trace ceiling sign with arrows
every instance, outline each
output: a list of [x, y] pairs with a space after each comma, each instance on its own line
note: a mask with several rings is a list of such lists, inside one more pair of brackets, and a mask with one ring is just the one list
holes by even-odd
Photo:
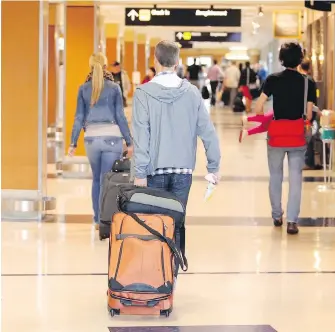
[[175, 33], [175, 41], [178, 42], [188, 41], [195, 42], [241, 42], [241, 33], [239, 32], [197, 32], [179, 31]]
[[174, 8], [170, 8], [166, 9], [162, 8], [126, 8], [125, 15], [125, 25], [130, 26], [186, 26], [203, 27], [207, 26], [224, 27], [241, 27], [241, 9], [206, 9]]

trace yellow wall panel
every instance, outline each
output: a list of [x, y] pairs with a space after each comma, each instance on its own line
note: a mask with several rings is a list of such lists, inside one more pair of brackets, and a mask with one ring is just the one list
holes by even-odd
[[153, 67], [154, 65], [154, 61], [155, 47], [151, 46], [150, 49], [149, 63], [149, 67]]
[[115, 61], [117, 61], [117, 38], [107, 38], [106, 41], [106, 54], [108, 61], [109, 66], [111, 64]]
[[141, 76], [141, 80], [143, 80], [146, 74], [146, 45], [144, 44], [138, 44], [138, 52], [137, 50], [138, 57], [137, 61], [138, 59], [137, 65], [138, 63], [138, 71], [139, 71]]
[[38, 108], [39, 84], [39, 1], [4, 1], [1, 3], [2, 9], [1, 17], [2, 31], [1, 39], [2, 47], [1, 72], [2, 117], [1, 130], [1, 138], [2, 158], [1, 162], [2, 182], [2, 189], [38, 190]]
[[[132, 77], [132, 74], [134, 70], [134, 42], [133, 42], [128, 41], [124, 43], [124, 60], [123, 67], [124, 69], [127, 73], [131, 81]], [[128, 97], [132, 96], [132, 92], [130, 92]]]
[[[65, 130], [66, 138], [65, 142], [68, 147], [70, 143], [72, 128], [74, 120], [76, 108], [78, 90], [80, 85], [84, 83], [86, 78], [90, 71], [89, 64], [89, 58], [94, 51], [94, 26], [95, 22], [94, 17], [95, 13], [94, 6], [88, 7], [67, 6], [66, 23], [66, 76], [66, 99], [65, 122], [66, 127]], [[77, 155], [81, 156], [85, 155], [85, 151], [82, 132], [78, 142]]]

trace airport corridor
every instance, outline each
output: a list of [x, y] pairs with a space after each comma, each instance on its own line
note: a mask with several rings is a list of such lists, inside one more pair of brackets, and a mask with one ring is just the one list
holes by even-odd
[[[291, 236], [286, 234], [286, 227], [273, 228], [268, 192], [268, 174], [265, 135], [256, 135], [239, 143], [238, 137], [241, 126], [241, 115], [235, 114], [231, 110], [218, 107], [210, 112], [219, 136], [222, 152], [221, 182], [209, 202], [204, 202], [206, 162], [202, 144], [198, 144], [199, 154], [188, 206], [186, 226], [186, 252], [189, 263], [188, 273], [180, 273], [177, 284], [174, 310], [169, 318], [132, 317], [122, 316], [111, 318], [108, 313], [106, 304], [108, 241], [100, 241], [92, 223], [91, 192], [91, 179], [74, 179], [57, 177], [54, 164], [48, 164], [48, 194], [57, 198], [55, 215], [50, 216], [43, 222], [2, 222], [2, 314], [4, 331], [46, 332], [98, 332], [109, 331], [196, 332], [300, 332], [331, 331], [334, 324], [335, 296], [334, 280], [335, 268], [335, 191], [321, 191], [318, 186], [323, 183], [322, 171], [304, 172], [303, 194], [299, 235]], [[287, 171], [285, 168], [284, 198], [285, 207], [287, 194]], [[156, 327], [152, 329], [141, 329], [142, 325]]]

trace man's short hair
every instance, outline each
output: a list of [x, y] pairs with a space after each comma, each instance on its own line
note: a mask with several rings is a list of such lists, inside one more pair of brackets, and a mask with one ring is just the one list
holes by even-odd
[[299, 44], [294, 42], [289, 42], [291, 43], [286, 43], [281, 46], [279, 54], [279, 59], [284, 67], [287, 68], [294, 68], [298, 67], [301, 63], [304, 57], [302, 48]]
[[302, 70], [306, 72], [309, 72], [311, 68], [311, 63], [310, 59], [306, 58], [301, 62], [301, 66], [300, 64]]
[[179, 48], [177, 44], [173, 42], [164, 40], [158, 43], [155, 48], [155, 56], [160, 65], [167, 68], [170, 68], [178, 64], [179, 58]]

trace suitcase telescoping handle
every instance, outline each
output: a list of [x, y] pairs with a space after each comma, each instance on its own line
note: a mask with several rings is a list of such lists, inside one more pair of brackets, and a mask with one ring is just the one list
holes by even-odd
[[187, 261], [188, 260], [184, 261], [183, 256], [178, 250], [173, 240], [164, 236], [149, 226], [143, 221], [134, 213], [127, 212], [123, 212], [126, 214], [133, 218], [133, 219], [152, 234], [154, 235], [167, 244], [172, 252], [176, 260], [176, 261], [185, 273], [188, 269], [188, 265]]

